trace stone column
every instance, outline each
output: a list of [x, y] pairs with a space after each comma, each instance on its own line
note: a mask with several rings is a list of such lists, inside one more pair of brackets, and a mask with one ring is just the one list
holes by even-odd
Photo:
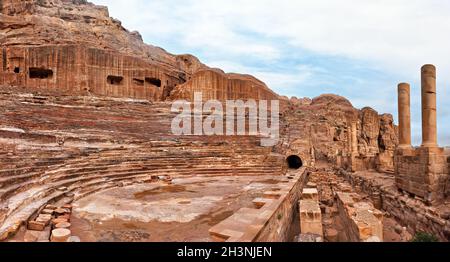
[[358, 146], [357, 129], [357, 123], [355, 122], [353, 122], [351, 127], [352, 139], [352, 155], [358, 155]]
[[411, 122], [410, 99], [410, 85], [406, 83], [402, 83], [398, 85], [398, 102], [399, 124], [399, 148], [407, 148], [411, 147]]
[[348, 146], [347, 144], [348, 151], [346, 156], [351, 156], [352, 154], [352, 131], [351, 124], [349, 124], [348, 127]]
[[422, 147], [437, 147], [437, 123], [436, 90], [436, 69], [434, 65], [424, 65], [421, 70], [422, 80]]

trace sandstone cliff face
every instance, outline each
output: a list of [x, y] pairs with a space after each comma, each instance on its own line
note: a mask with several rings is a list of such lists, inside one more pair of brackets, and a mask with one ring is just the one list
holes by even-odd
[[237, 100], [242, 98], [260, 100], [269, 100], [278, 99], [276, 94], [271, 90], [262, 82], [252, 76], [233, 74], [226, 74], [219, 70], [212, 70], [208, 69], [199, 71], [193, 75], [191, 80], [181, 85], [174, 90], [171, 97], [173, 99], [185, 99], [192, 100], [195, 92], [202, 92], [203, 98], [205, 100], [217, 99], [222, 101], [227, 100]]
[[[375, 169], [389, 171], [393, 171], [393, 153], [398, 142], [397, 130], [392, 115], [387, 114], [381, 115], [371, 108], [365, 108], [361, 110], [355, 109], [348, 100], [342, 97], [334, 95], [323, 95], [312, 100], [292, 98], [290, 102], [290, 109], [283, 118], [284, 122], [288, 127], [285, 135], [289, 149], [289, 154], [298, 154], [307, 161], [330, 161], [342, 167], [357, 170]], [[352, 125], [356, 125], [356, 135], [352, 134]], [[356, 145], [352, 145], [353, 136], [357, 138]], [[299, 143], [303, 146], [294, 146]], [[303, 148], [309, 144], [309, 148]], [[354, 153], [354, 148], [358, 149]]]
[[[98, 6], [82, 0], [54, 0], [50, 1], [40, 0], [2, 0], [0, 4], [0, 26], [1, 58], [3, 65], [0, 71], [0, 85], [21, 86], [56, 89], [65, 91], [91, 93], [99, 95], [145, 99], [155, 101], [180, 98], [184, 98], [193, 91], [205, 91], [207, 98], [220, 99], [269, 97], [274, 100], [278, 96], [268, 89], [265, 84], [251, 76], [224, 73], [207, 67], [192, 55], [173, 55], [158, 47], [145, 44], [139, 32], [130, 32], [123, 27], [120, 21], [110, 17], [106, 7]], [[206, 85], [214, 83], [221, 78], [226, 78], [214, 88]], [[44, 70], [33, 77], [32, 69]], [[196, 79], [194, 83], [189, 82], [194, 75]], [[211, 73], [206, 75], [201, 72], [206, 70]], [[220, 88], [230, 88], [226, 93]]]
[[[106, 7], [98, 6], [82, 0], [55, 0], [51, 1], [37, 0], [2, 0], [0, 4], [0, 40], [1, 44], [0, 57], [0, 85], [13, 86], [62, 91], [72, 94], [95, 95], [144, 99], [155, 101], [162, 101], [172, 99], [192, 99], [195, 92], [202, 92], [204, 100], [262, 99], [266, 100], [279, 99], [285, 116], [286, 125], [289, 132], [288, 140], [291, 154], [299, 154], [306, 159], [330, 159], [341, 165], [349, 165], [360, 168], [367, 168], [375, 166], [385, 166], [390, 170], [392, 165], [392, 153], [397, 142], [397, 136], [391, 115], [380, 115], [372, 109], [356, 110], [347, 99], [333, 95], [323, 95], [312, 100], [308, 98], [303, 99], [280, 97], [259, 80], [249, 75], [227, 74], [219, 69], [209, 68], [192, 55], [173, 55], [158, 47], [145, 44], [139, 32], [130, 32], [124, 28], [118, 20], [110, 17]], [[352, 133], [352, 125], [357, 128]], [[351, 156], [352, 161], [346, 161]]]
[[24, 0], [20, 1], [12, 0], [4, 0], [0, 1], [0, 12], [8, 15], [21, 14], [27, 13], [29, 14], [34, 12], [35, 10], [35, 6], [36, 0]]
[[2, 45], [45, 45], [78, 44], [117, 52], [142, 58], [153, 62], [164, 68], [191, 74], [204, 66], [196, 57], [187, 55], [183, 56], [173, 55], [158, 47], [145, 44], [138, 32], [130, 32], [123, 27], [120, 21], [110, 17], [107, 7], [94, 5], [86, 1], [74, 0], [57, 0], [47, 1], [29, 0], [25, 1], [19, 0], [3, 0], [2, 15], [3, 22], [0, 27]]

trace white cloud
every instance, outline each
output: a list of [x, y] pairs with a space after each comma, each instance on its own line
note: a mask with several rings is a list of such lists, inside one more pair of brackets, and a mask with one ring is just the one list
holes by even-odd
[[151, 1], [133, 0], [124, 1], [122, 0], [93, 0], [94, 3], [109, 6], [111, 16], [120, 18], [125, 26], [132, 30], [138, 29], [143, 36], [150, 40], [154, 38], [170, 38], [189, 49], [194, 48], [207, 49], [213, 51], [220, 52], [235, 56], [244, 55], [262, 58], [268, 61], [279, 58], [280, 54], [278, 49], [268, 43], [258, 43], [252, 38], [240, 33], [236, 28], [236, 23], [235, 18], [227, 13], [230, 7], [234, 6], [227, 2], [217, 3], [221, 7], [213, 6], [214, 1], [200, 1], [190, 0], [186, 1], [170, 0]]
[[[303, 96], [313, 88], [316, 92], [332, 92], [346, 96], [358, 107], [370, 105], [381, 112], [396, 112], [396, 83], [405, 81], [413, 84], [413, 103], [414, 124], [420, 123], [420, 66], [430, 62], [438, 66], [439, 92], [440, 135], [450, 144], [448, 133], [450, 113], [446, 107], [450, 94], [448, 87], [450, 82], [450, 1], [442, 0], [295, 0], [150, 0], [90, 0], [96, 3], [107, 5], [112, 16], [119, 18], [128, 29], [140, 31], [148, 43], [161, 45], [169, 50], [182, 53], [189, 52], [201, 57], [206, 64], [230, 71], [252, 74], [264, 81], [274, 90], [283, 95]], [[349, 68], [345, 70], [346, 63], [335, 65], [331, 60], [326, 67], [315, 62], [315, 56], [347, 59]], [[359, 70], [358, 66], [381, 73], [382, 77]], [[304, 59], [295, 63], [285, 61], [295, 56]], [[416, 129], [414, 137], [419, 137], [420, 129]]]
[[[439, 0], [387, 0], [371, 1], [349, 0], [332, 1], [326, 0], [276, 0], [237, 0], [233, 1], [223, 0], [155, 0], [151, 1], [135, 0], [94, 0], [94, 2], [109, 6], [113, 15], [121, 17], [125, 25], [139, 30], [150, 38], [163, 36], [170, 37], [188, 47], [206, 48], [212, 51], [223, 52], [232, 55], [250, 55], [269, 60], [278, 59], [282, 51], [277, 46], [277, 41], [284, 41], [297, 47], [323, 54], [345, 56], [351, 58], [364, 59], [376, 64], [380, 68], [397, 71], [401, 74], [413, 78], [421, 64], [434, 63], [443, 71], [450, 71], [450, 23], [450, 2]], [[272, 39], [272, 41], [261, 41], [250, 36], [246, 36], [245, 32], [255, 33]]]
[[244, 73], [252, 75], [260, 79], [264, 79], [265, 83], [270, 87], [276, 92], [280, 94], [290, 96], [294, 96], [298, 95], [298, 90], [295, 90], [295, 87], [301, 86], [308, 81], [313, 81], [312, 78], [318, 69], [314, 68], [313, 66], [307, 65], [301, 65], [291, 69], [289, 72], [275, 72], [270, 70], [264, 69], [257, 67], [245, 66], [241, 64], [228, 61], [207, 61], [207, 64], [212, 67], [220, 68], [226, 72], [240, 73], [244, 72]]

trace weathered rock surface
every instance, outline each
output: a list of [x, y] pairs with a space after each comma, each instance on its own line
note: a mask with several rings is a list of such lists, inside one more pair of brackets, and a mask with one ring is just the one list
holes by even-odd
[[[33, 230], [44, 229], [57, 224], [70, 222], [71, 207], [58, 208], [47, 204], [62, 200], [71, 202], [103, 190], [159, 181], [171, 183], [172, 177], [280, 175], [286, 173], [285, 155], [299, 156], [304, 167], [324, 161], [352, 170], [375, 169], [389, 171], [393, 170], [393, 153], [398, 142], [397, 131], [391, 115], [380, 115], [371, 108], [357, 109], [345, 98], [335, 95], [323, 95], [313, 99], [280, 97], [259, 80], [249, 75], [227, 74], [219, 69], [209, 68], [192, 55], [173, 55], [160, 48], [144, 44], [140, 33], [127, 31], [119, 21], [110, 17], [106, 8], [80, 0], [27, 1], [5, 0], [0, 2], [0, 62], [0, 146], [0, 239], [5, 239], [15, 233], [22, 224], [33, 219], [40, 225], [31, 223]], [[181, 137], [171, 134], [170, 125], [174, 115], [170, 111], [170, 104], [162, 101], [177, 99], [192, 99], [195, 92], [202, 92], [204, 100], [262, 99], [267, 100], [280, 99], [282, 108], [279, 145], [273, 148], [260, 146], [260, 138], [252, 136], [191, 136]], [[282, 212], [277, 216], [270, 216], [270, 222], [277, 226], [291, 220], [292, 206], [298, 203], [297, 196], [281, 198], [279, 208]], [[266, 191], [262, 202], [260, 198], [255, 199], [258, 208], [269, 207], [267, 198], [274, 200], [280, 197], [280, 191]], [[266, 231], [264, 236], [268, 239], [287, 239], [288, 231], [276, 236], [274, 232]], [[313, 206], [318, 216], [323, 209], [329, 213], [338, 212], [330, 206]], [[252, 216], [260, 211], [248, 212], [244, 208], [243, 217]], [[66, 232], [61, 237], [58, 241], [67, 241], [71, 234]], [[327, 237], [334, 239], [336, 235], [328, 230]], [[351, 187], [341, 187], [342, 192], [352, 191]], [[36, 238], [36, 234], [27, 233], [30, 239]], [[319, 225], [321, 218], [316, 217]]]
[[[290, 102], [290, 110], [286, 113], [284, 118], [288, 140], [284, 142], [288, 145], [288, 153], [300, 155], [305, 163], [317, 161], [330, 161], [342, 167], [364, 170], [371, 169], [376, 169], [390, 171], [394, 170], [393, 159], [395, 147], [398, 143], [398, 132], [391, 115], [387, 114], [381, 115], [371, 108], [357, 109], [345, 98], [335, 95], [326, 94], [312, 100], [304, 99], [300, 101], [294, 98]], [[352, 136], [352, 124], [356, 124], [356, 145], [357, 151], [353, 153]]]
[[5, 0], [0, 3], [0, 42], [2, 43], [1, 58], [3, 65], [0, 75], [0, 83], [13, 86], [42, 87], [61, 90], [68, 90], [72, 93], [83, 93], [119, 97], [142, 98], [154, 101], [193, 97], [192, 91], [203, 91], [207, 98], [220, 99], [248, 98], [261, 99], [274, 99], [279, 97], [263, 83], [251, 76], [235, 74], [228, 74], [208, 68], [192, 55], [173, 55], [158, 47], [145, 44], [139, 32], [130, 32], [124, 28], [118, 20], [110, 17], [106, 7], [94, 5], [86, 1], [64, 0], [45, 1], [29, 0]]
[[[259, 137], [247, 136], [240, 137], [230, 136], [175, 136], [169, 131], [173, 115], [170, 111], [170, 103], [152, 103], [142, 100], [52, 95], [25, 93], [21, 90], [4, 88], [0, 93], [0, 146], [0, 239], [4, 239], [11, 235], [36, 212], [42, 208], [46, 213], [65, 214], [70, 211], [70, 207], [56, 209], [48, 204], [61, 199], [79, 199], [100, 190], [122, 187], [127, 185], [160, 181], [170, 181], [169, 177], [198, 176], [248, 176], [268, 174], [275, 175], [282, 173], [284, 159], [272, 153], [272, 148], [261, 147]], [[39, 221], [47, 225], [51, 220], [51, 215], [41, 214]], [[63, 219], [52, 222], [71, 222]]]

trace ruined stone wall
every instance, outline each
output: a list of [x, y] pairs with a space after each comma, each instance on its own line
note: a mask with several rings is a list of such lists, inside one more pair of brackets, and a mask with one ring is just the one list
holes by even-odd
[[263, 100], [278, 100], [278, 96], [272, 91], [262, 82], [250, 76], [233, 74], [226, 74], [218, 70], [209, 69], [207, 70], [202, 70], [194, 74], [191, 80], [180, 86], [176, 89], [172, 95], [172, 99], [185, 99], [192, 100], [195, 92], [201, 92], [204, 100], [217, 100], [221, 101], [230, 100], [248, 99]]
[[339, 215], [344, 225], [346, 238], [347, 237], [346, 241], [355, 242], [381, 242], [384, 240], [383, 233], [383, 214], [374, 207], [372, 203], [361, 201], [356, 194], [339, 192], [336, 194], [338, 206]]
[[300, 230], [301, 234], [312, 234], [323, 238], [324, 232], [322, 219], [323, 221], [319, 200], [319, 194], [317, 188], [304, 188], [302, 194], [301, 199], [299, 203], [300, 221]]
[[306, 184], [308, 177], [305, 171], [303, 173], [299, 172], [299, 175], [296, 182], [289, 192], [284, 196], [282, 196], [282, 201], [274, 211], [273, 214], [264, 226], [257, 237], [255, 242], [289, 242], [293, 240], [290, 239], [293, 228], [292, 228], [296, 221], [295, 222], [296, 215], [299, 211], [298, 205], [301, 194], [303, 188]]
[[430, 203], [436, 203], [445, 199], [447, 182], [448, 180], [448, 168], [447, 157], [443, 148], [428, 148], [423, 147], [416, 149], [398, 149], [395, 158], [396, 164], [396, 183], [399, 188], [409, 193], [424, 199], [425, 200]]
[[146, 99], [154, 101], [163, 100], [167, 97], [170, 89], [184, 80], [170, 75], [166, 70], [148, 63], [138, 58], [133, 57], [93, 48], [87, 48], [76, 45], [56, 45], [54, 46], [26, 47], [4, 47], [1, 52], [2, 67], [0, 73], [0, 84], [33, 88], [53, 89], [78, 93], [89, 93], [114, 97]]
[[359, 173], [352, 173], [341, 170], [338, 174], [345, 178], [358, 192], [362, 192], [370, 196], [381, 204], [381, 210], [385, 211], [391, 216], [400, 222], [413, 234], [420, 232], [424, 232], [432, 234], [444, 241], [450, 241], [450, 217], [448, 212], [444, 208], [441, 212], [438, 207], [426, 206], [424, 202], [418, 199], [412, 198], [407, 194], [399, 193], [395, 185], [395, 181], [391, 181], [390, 185], [385, 182], [390, 180], [388, 178], [378, 179], [372, 176], [367, 177]]

